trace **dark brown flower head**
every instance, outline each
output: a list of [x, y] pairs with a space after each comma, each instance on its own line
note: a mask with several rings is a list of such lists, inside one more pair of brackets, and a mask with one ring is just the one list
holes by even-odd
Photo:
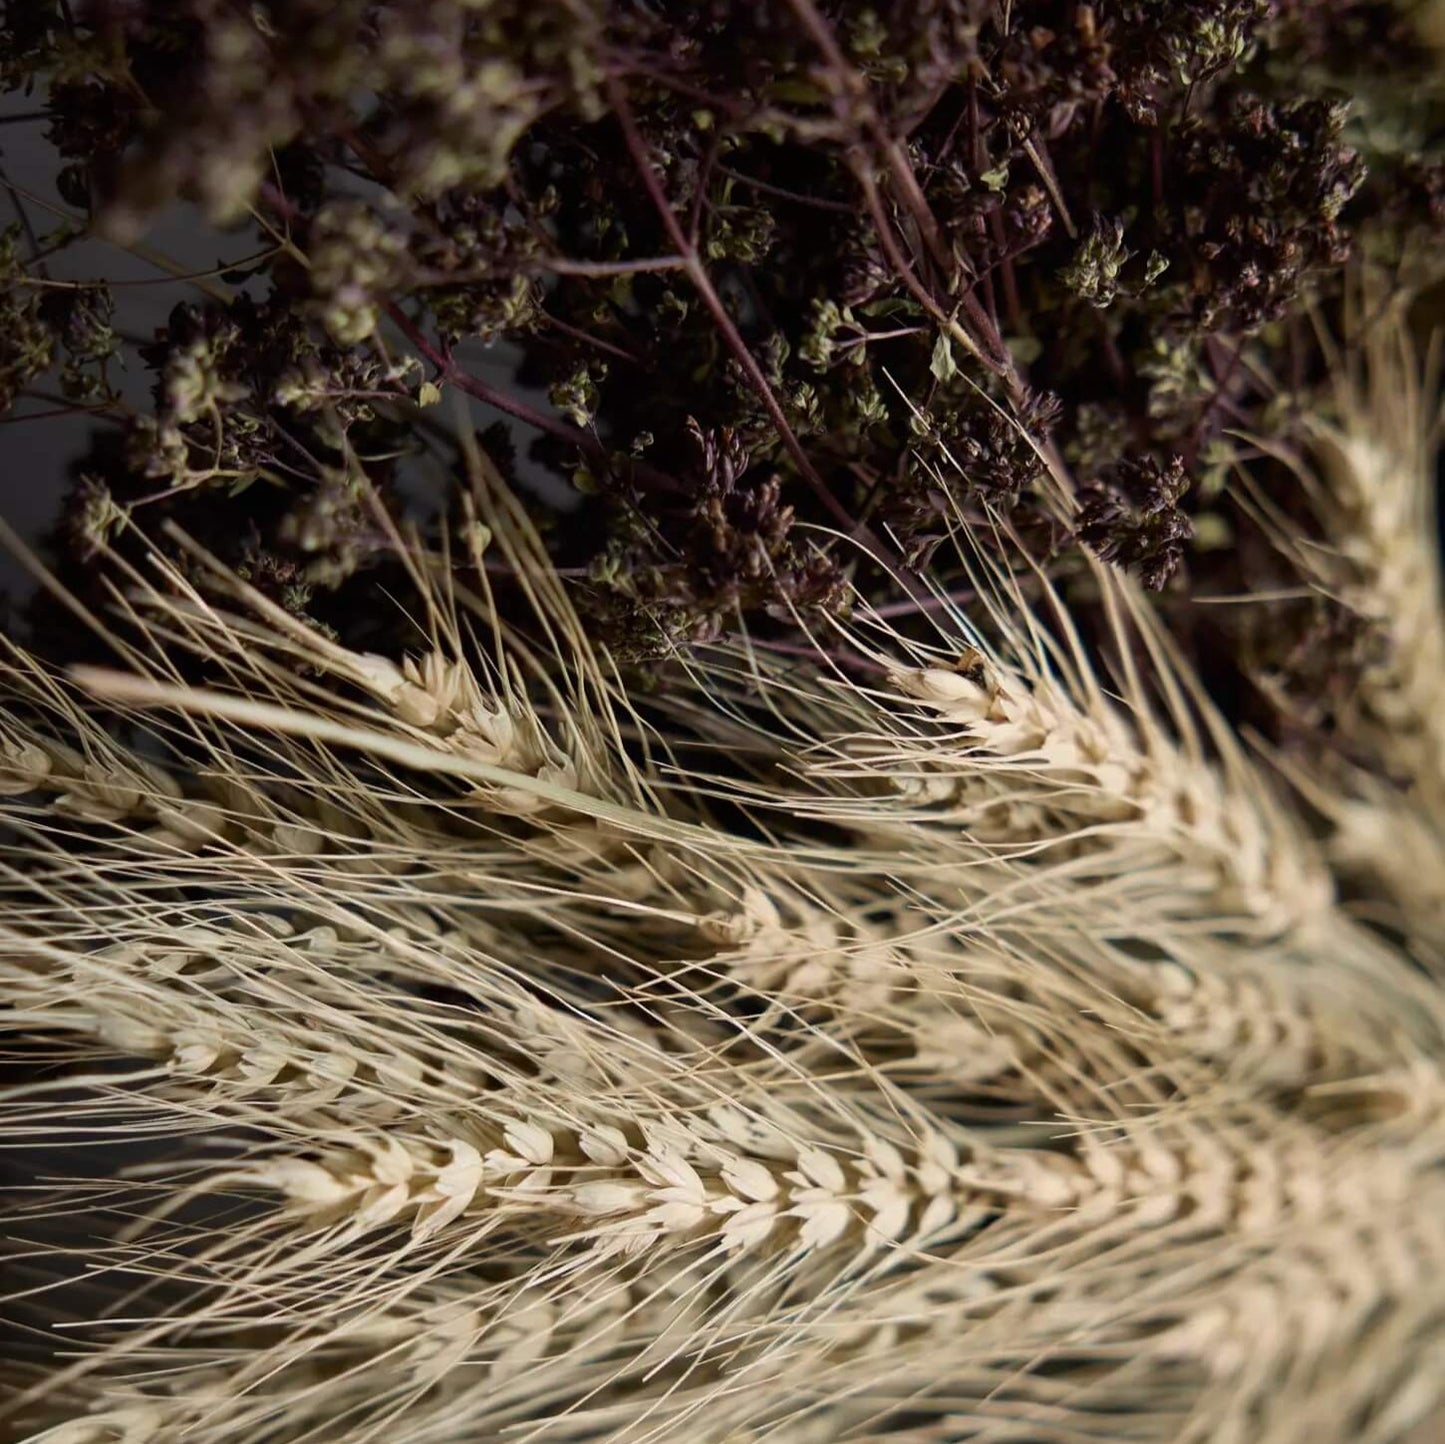
[[1344, 207], [1363, 181], [1365, 168], [1356, 154], [1342, 145], [1345, 108], [1325, 101], [1272, 102], [1244, 93], [1222, 101], [1218, 124], [1196, 121], [1183, 134], [1175, 159], [1178, 168], [1173, 183], [1187, 230], [1181, 239], [1195, 259], [1180, 255], [1180, 275], [1191, 275], [1190, 304], [1198, 323], [1209, 328], [1228, 324], [1251, 329], [1282, 316], [1314, 274], [1344, 264], [1350, 244], [1340, 221]]
[[1059, 399], [1046, 393], [1027, 393], [1009, 407], [968, 390], [942, 390], [930, 409], [913, 420], [918, 442], [908, 470], [879, 508], [883, 521], [904, 546], [910, 566], [924, 568], [958, 519], [1004, 518], [1042, 544], [1044, 555], [1052, 548], [1036, 524], [1043, 517], [1039, 507], [1048, 472], [1040, 450], [1052, 433], [1059, 415]]
[[57, 347], [53, 329], [42, 313], [41, 293], [27, 284], [21, 253], [24, 242], [20, 226], [14, 225], [0, 233], [0, 413], [9, 410], [21, 393], [51, 365]]
[[1165, 465], [1153, 458], [1122, 461], [1108, 478], [1086, 487], [1079, 523], [1079, 536], [1101, 558], [1136, 572], [1146, 588], [1161, 590], [1182, 563], [1184, 544], [1193, 537], [1193, 525], [1179, 507], [1191, 485], [1182, 458], [1176, 456]]
[[108, 486], [100, 478], [82, 473], [78, 479], [64, 522], [71, 542], [81, 559], [88, 561], [108, 545], [125, 521], [125, 510], [117, 503]]
[[841, 606], [847, 594], [843, 574], [821, 548], [794, 537], [795, 512], [783, 502], [781, 479], [775, 474], [758, 474], [742, 441], [730, 431], [706, 432], [693, 420], [689, 428], [695, 447], [696, 501], [672, 514], [662, 513], [663, 526], [653, 533], [634, 510], [623, 549], [615, 546], [591, 571], [598, 593], [595, 610], [627, 654], [646, 655], [664, 652], [681, 643], [716, 639], [737, 615], [749, 613], [789, 620], [796, 614]]

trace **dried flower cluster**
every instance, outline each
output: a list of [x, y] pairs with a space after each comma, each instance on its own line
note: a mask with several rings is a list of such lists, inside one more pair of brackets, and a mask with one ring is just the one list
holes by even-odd
[[[1162, 588], [1183, 567], [1208, 587], [1222, 537], [1251, 523], [1220, 491], [1232, 428], [1279, 429], [1281, 378], [1318, 369], [1298, 320], [1312, 295], [1331, 305], [1350, 246], [1426, 282], [1445, 220], [1438, 139], [1445, 92], [1428, 46], [1429, 8], [1384, 0], [941, 0], [935, 4], [811, 0], [663, 7], [640, 3], [424, 0], [420, 3], [41, 0], [4, 9], [0, 82], [42, 92], [64, 205], [39, 197], [0, 255], [0, 403], [24, 394], [58, 365], [64, 397], [124, 430], [95, 447], [68, 512], [82, 554], [119, 512], [142, 503], [170, 511], [296, 610], [347, 611], [316, 599], [385, 555], [356, 503], [360, 477], [386, 497], [430, 439], [424, 407], [453, 386], [533, 428], [536, 459], [575, 487], [582, 514], [558, 521], [553, 550], [612, 639], [643, 655], [731, 627], [835, 614], [848, 590], [842, 553], [817, 525], [921, 565], [959, 507], [1010, 511], [1033, 556], [1067, 577], [1087, 548]], [[177, 199], [236, 232], [232, 254], [155, 336], [134, 346], [111, 329], [105, 284], [48, 283], [45, 260], [90, 228], [126, 245]], [[507, 342], [551, 405], [467, 368], [470, 344]], [[135, 409], [115, 387], [116, 358], [134, 352], [156, 378], [153, 407]]]

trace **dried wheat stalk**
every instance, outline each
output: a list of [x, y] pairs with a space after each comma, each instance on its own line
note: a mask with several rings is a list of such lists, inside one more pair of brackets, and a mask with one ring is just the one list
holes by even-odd
[[1358, 760], [1354, 768], [1337, 767], [1307, 791], [1334, 829], [1329, 846], [1331, 863], [1344, 875], [1377, 896], [1363, 911], [1408, 936], [1426, 967], [1445, 973], [1445, 695], [1445, 591], [1439, 555], [1436, 464], [1441, 439], [1438, 354], [1420, 360], [1408, 326], [1408, 295], [1391, 294], [1382, 278], [1366, 270], [1360, 278], [1346, 337], [1350, 350], [1335, 363], [1332, 412], [1309, 418], [1307, 455], [1275, 454], [1292, 470], [1319, 521], [1325, 542], [1305, 540], [1256, 493], [1256, 502], [1304, 579], [1365, 623], [1372, 641], [1371, 657], [1340, 718], [1342, 740]]

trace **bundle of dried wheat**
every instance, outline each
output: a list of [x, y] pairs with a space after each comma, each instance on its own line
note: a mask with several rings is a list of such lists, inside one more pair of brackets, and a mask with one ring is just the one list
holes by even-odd
[[[102, 621], [120, 666], [64, 676], [9, 646], [0, 726], [2, 987], [12, 1052], [30, 1067], [0, 1112], [5, 1141], [104, 1149], [30, 1188], [13, 1214], [6, 1290], [20, 1333], [3, 1417], [18, 1437], [56, 1444], [526, 1440], [697, 1441], [1213, 1441], [1397, 1441], [1445, 1404], [1445, 992], [1388, 928], [1335, 899], [1334, 854], [1281, 784], [1225, 730], [1131, 584], [1095, 569], [1112, 636], [1087, 645], [1048, 586], [1008, 575], [958, 531], [977, 589], [967, 610], [938, 596], [903, 620], [863, 603], [798, 666], [734, 643], [678, 664], [665, 694], [630, 693], [588, 640], [521, 509], [477, 473], [469, 540], [484, 587], [488, 546], [530, 587], [531, 624], [516, 624], [417, 541], [396, 540], [416, 583], [414, 654], [370, 656], [323, 636], [193, 550], [205, 593], [156, 552]], [[1332, 478], [1372, 488], [1357, 504], [1389, 506], [1362, 437], [1321, 432]], [[1420, 784], [1390, 798], [1421, 829], [1439, 828], [1424, 749]]]

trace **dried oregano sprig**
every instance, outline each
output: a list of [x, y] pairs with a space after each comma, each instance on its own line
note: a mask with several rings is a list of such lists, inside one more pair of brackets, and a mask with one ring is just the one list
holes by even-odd
[[[1352, 235], [1416, 273], [1442, 218], [1429, 115], [1438, 90], [1407, 7], [1308, 0], [947, 1], [936, 6], [839, 0], [715, 3], [665, 13], [637, 3], [221, 4], [46, 3], [6, 10], [7, 85], [47, 84], [44, 106], [72, 218], [14, 278], [7, 374], [28, 385], [80, 323], [31, 314], [45, 253], [90, 223], [125, 241], [172, 199], [196, 201], [216, 223], [246, 228], [201, 312], [176, 315], [147, 357], [159, 380], [153, 410], [130, 417], [82, 347], [85, 402], [126, 423], [128, 445], [98, 449], [70, 517], [86, 547], [119, 505], [181, 490], [195, 502], [185, 519], [299, 610], [380, 556], [356, 507], [357, 467], [380, 489], [427, 430], [414, 406], [450, 385], [542, 430], [539, 458], [589, 496], [585, 521], [557, 541], [601, 622], [637, 651], [715, 635], [741, 612], [755, 621], [834, 609], [846, 591], [834, 547], [813, 547], [799, 526], [811, 520], [924, 558], [956, 505], [1014, 508], [1038, 553], [1065, 541], [1050, 527], [1062, 456], [1092, 500], [1077, 540], [1162, 586], [1190, 554], [1191, 516], [1212, 505], [1222, 431], [1259, 417], [1262, 365], [1294, 365], [1280, 331], [1312, 288], [1330, 289]], [[549, 408], [469, 368], [468, 341], [515, 344]], [[963, 465], [940, 497], [932, 463], [946, 452]], [[1337, 38], [1340, 27], [1371, 38], [1366, 67]], [[1403, 82], [1382, 95], [1360, 77], [1394, 68]]]
[[[957, 561], [986, 603], [971, 616], [930, 596], [903, 623], [865, 604], [831, 645], [783, 668], [763, 648], [716, 647], [670, 675], [668, 696], [642, 709], [595, 650], [523, 511], [476, 472], [466, 526], [474, 572], [528, 579], [531, 626], [459, 582], [453, 559], [413, 541], [398, 556], [419, 626], [409, 653], [367, 653], [314, 629], [183, 538], [184, 570], [151, 548], [113, 597], [118, 669], [64, 676], [16, 651], [5, 679], [4, 995], [13, 1053], [53, 1070], [3, 1097], [0, 1130], [16, 1142], [82, 1128], [113, 1149], [102, 1186], [62, 1180], [26, 1196], [11, 1227], [42, 1290], [10, 1305], [42, 1332], [63, 1321], [63, 1349], [21, 1355], [8, 1408], [27, 1436], [50, 1441], [365, 1440], [383, 1429], [409, 1444], [516, 1433], [596, 1440], [1034, 1438], [1044, 1414], [1057, 1438], [1298, 1440], [1395, 1440], [1441, 1404], [1436, 1370], [1445, 1003], [1403, 955], [1334, 902], [1327, 858], [1179, 668], [1146, 601], [1100, 566], [1117, 655], [1137, 661], [1107, 685], [1050, 592], [1030, 608], [1018, 581], [960, 533]], [[82, 757], [114, 795], [78, 829], [69, 794]], [[83, 1213], [88, 1269], [76, 1279], [56, 1238], [61, 1214]]]

